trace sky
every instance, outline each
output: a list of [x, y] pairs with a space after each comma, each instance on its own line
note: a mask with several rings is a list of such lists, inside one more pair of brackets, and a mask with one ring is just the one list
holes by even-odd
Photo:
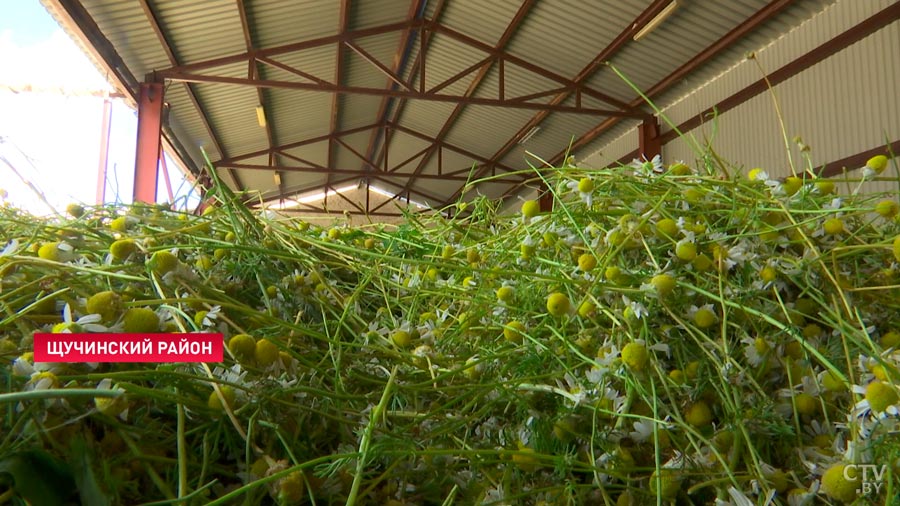
[[[84, 91], [114, 90], [100, 73], [37, 0], [0, 0], [0, 189], [7, 202], [40, 215], [61, 211], [71, 202], [96, 204], [103, 103], [103, 98], [82, 95]], [[137, 115], [123, 100], [113, 99], [109, 159], [107, 169], [106, 202], [130, 202], [132, 195]], [[168, 163], [174, 189], [188, 187], [174, 163]], [[44, 194], [52, 210], [37, 195], [28, 182]], [[160, 201], [167, 200], [165, 188], [160, 182]], [[43, 91], [37, 92], [21, 91], [25, 84]]]

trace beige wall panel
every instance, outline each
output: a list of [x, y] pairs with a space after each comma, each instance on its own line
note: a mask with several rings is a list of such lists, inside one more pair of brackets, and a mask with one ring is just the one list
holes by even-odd
[[[811, 164], [818, 166], [900, 139], [900, 102], [896, 88], [900, 78], [900, 23], [894, 23], [775, 87], [774, 96], [781, 110], [787, 139], [799, 135], [811, 148]], [[889, 0], [841, 0], [767, 46], [756, 51], [757, 61], [742, 61], [685, 96], [661, 105], [669, 122], [679, 124], [760, 79], [764, 73], [780, 68], [893, 3]], [[756, 166], [765, 167], [772, 176], [784, 176], [790, 172], [788, 153], [771, 92], [753, 98], [690, 133], [700, 144], [711, 139], [713, 148], [725, 159], [747, 170]], [[608, 144], [583, 156], [587, 166], [602, 166], [613, 162], [637, 147], [638, 138], [636, 128], [630, 128]], [[698, 158], [688, 139], [677, 139], [663, 146], [663, 155], [666, 162], [681, 160], [693, 162]], [[806, 163], [795, 146], [791, 145], [791, 161], [801, 169]], [[868, 184], [865, 189], [875, 191], [895, 189], [896, 183]], [[671, 129], [663, 119], [663, 132]]]

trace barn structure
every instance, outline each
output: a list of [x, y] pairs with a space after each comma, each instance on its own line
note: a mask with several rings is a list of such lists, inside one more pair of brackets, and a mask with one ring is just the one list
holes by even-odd
[[600, 167], [661, 153], [665, 162], [696, 158], [684, 136], [708, 140], [722, 157], [765, 168], [778, 177], [787, 173], [789, 151], [800, 158], [796, 135], [810, 148], [812, 162], [828, 174], [859, 167], [871, 155], [899, 149], [900, 119], [896, 84], [900, 79], [900, 3], [887, 0], [628, 0], [615, 2], [432, 0], [41, 0], [123, 93], [134, 101], [140, 112], [135, 198], [155, 201], [160, 145], [168, 146], [201, 182], [208, 180], [203, 152], [226, 183], [253, 205], [274, 205], [309, 214], [342, 211], [384, 218], [397, 214], [397, 205], [439, 209], [459, 199], [469, 179], [490, 178], [464, 194], [503, 199], [543, 191], [531, 166], [559, 165], [568, 152], [582, 165]]

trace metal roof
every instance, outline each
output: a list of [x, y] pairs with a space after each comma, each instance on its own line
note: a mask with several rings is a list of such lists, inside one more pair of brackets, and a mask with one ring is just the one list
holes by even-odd
[[[526, 151], [558, 164], [572, 139], [579, 150], [594, 151], [619, 136], [622, 129], [650, 115], [636, 92], [603, 63], [611, 62], [639, 88], [666, 102], [674, 99], [805, 20], [836, 0], [599, 0], [585, 3], [565, 0], [338, 0], [41, 0], [61, 22], [93, 48], [105, 67], [114, 71], [124, 91], [135, 97], [139, 81], [164, 79], [169, 110], [166, 133], [196, 174], [204, 170], [201, 147], [235, 190], [248, 192], [248, 201], [273, 201], [361, 181], [438, 208], [456, 199], [474, 165], [476, 175], [499, 175], [501, 183], [481, 185], [480, 191], [495, 198], [521, 192], [522, 175], [501, 175], [528, 167]], [[646, 36], [635, 42], [634, 35], [673, 1], [679, 4], [672, 15]], [[351, 212], [390, 211], [390, 200], [379, 197], [376, 208], [348, 205]], [[256, 107], [265, 109], [266, 127], [257, 122]], [[524, 145], [517, 142], [535, 127], [540, 128]]]

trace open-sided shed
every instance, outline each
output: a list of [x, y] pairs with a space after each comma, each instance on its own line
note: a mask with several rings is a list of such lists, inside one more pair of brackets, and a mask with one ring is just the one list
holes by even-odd
[[[678, 134], [659, 120], [641, 94], [663, 105], [696, 91], [746, 58], [748, 52], [764, 48], [807, 21], [839, 10], [834, 0], [770, 1], [627, 0], [618, 2], [430, 0], [191, 0], [42, 0], [84, 45], [122, 90], [140, 106], [136, 198], [154, 200], [160, 131], [196, 176], [205, 181], [203, 150], [228, 186], [246, 194], [248, 202], [265, 203], [325, 192], [329, 196], [320, 202], [290, 203], [305, 211], [342, 210], [375, 216], [393, 214], [392, 202], [416, 202], [436, 209], [456, 201], [470, 178], [494, 177], [470, 192], [503, 199], [540, 188], [529, 165], [560, 164], [567, 152], [589, 159], [615, 142], [622, 161], [655, 155]], [[770, 75], [774, 86], [886, 27], [896, 32], [900, 4], [874, 1], [853, 9], [865, 19], [846, 30], [834, 25], [815, 32], [822, 43]], [[720, 114], [766, 91], [767, 82], [758, 75], [750, 87], [734, 84], [693, 107], [694, 116], [680, 126], [693, 128], [707, 120], [714, 105]], [[866, 139], [825, 161], [840, 164], [880, 148]], [[896, 51], [885, 75], [896, 74]], [[333, 190], [357, 186], [354, 196]], [[378, 187], [378, 199], [362, 188]]]

